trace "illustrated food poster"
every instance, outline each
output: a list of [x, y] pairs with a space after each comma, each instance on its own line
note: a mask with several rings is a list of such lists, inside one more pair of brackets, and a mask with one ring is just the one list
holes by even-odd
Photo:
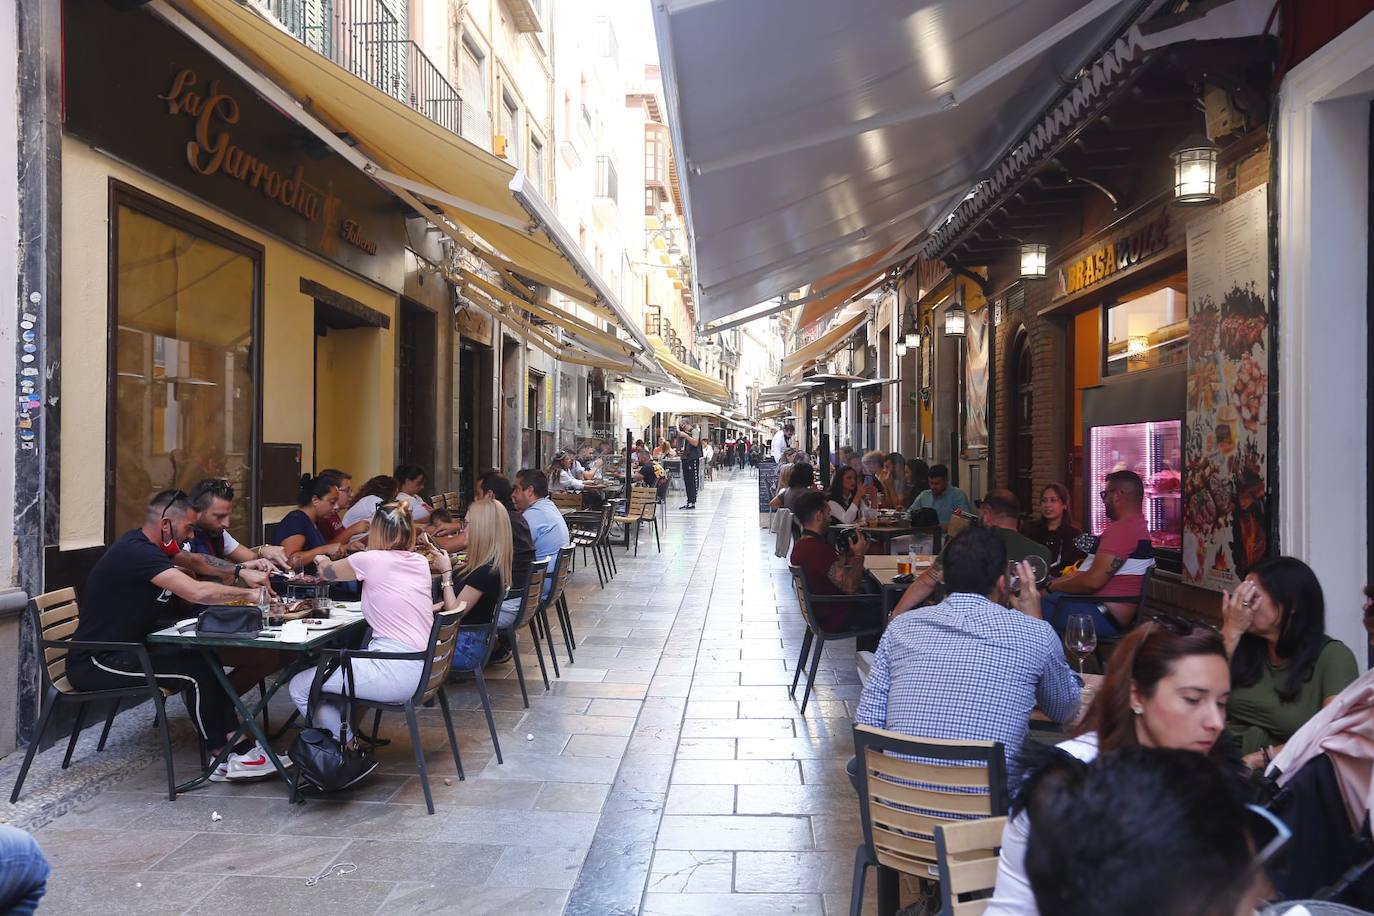
[[1186, 435], [1185, 444], [1183, 565], [1188, 582], [1215, 589], [1231, 588], [1268, 553], [1267, 445], [1270, 330], [1267, 287], [1267, 185], [1252, 190], [1189, 223], [1187, 235], [1189, 334]]

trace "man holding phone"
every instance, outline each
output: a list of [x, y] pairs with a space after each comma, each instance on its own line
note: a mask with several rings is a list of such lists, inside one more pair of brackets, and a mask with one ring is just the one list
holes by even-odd
[[[875, 628], [882, 625], [883, 615], [881, 596], [864, 592], [864, 556], [871, 543], [856, 529], [850, 529], [838, 546], [833, 546], [827, 537], [830, 521], [825, 492], [808, 492], [794, 500], [792, 511], [802, 530], [793, 547], [789, 562], [802, 570], [809, 591], [817, 596], [855, 595], [853, 602], [820, 602], [815, 609], [820, 626], [828, 632]], [[859, 650], [876, 648], [875, 637], [870, 645], [858, 645]]]

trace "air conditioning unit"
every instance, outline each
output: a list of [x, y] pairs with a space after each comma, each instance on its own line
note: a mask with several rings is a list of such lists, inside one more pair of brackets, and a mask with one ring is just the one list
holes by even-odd
[[503, 158], [507, 158], [508, 146], [508, 138], [502, 135], [494, 135], [492, 139], [492, 152], [497, 156]]

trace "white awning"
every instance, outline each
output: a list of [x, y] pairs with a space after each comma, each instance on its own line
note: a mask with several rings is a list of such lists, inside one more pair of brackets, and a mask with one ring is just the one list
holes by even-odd
[[910, 239], [944, 217], [1061, 92], [1068, 80], [1140, 11], [1140, 4], [1123, 0], [846, 0], [754, 0], [750, 3], [662, 0], [653, 8], [676, 156], [682, 169], [702, 322], [710, 322], [794, 290], [824, 275]]

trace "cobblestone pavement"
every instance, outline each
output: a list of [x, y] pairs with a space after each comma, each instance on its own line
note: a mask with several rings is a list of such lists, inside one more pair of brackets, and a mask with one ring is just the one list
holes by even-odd
[[[695, 512], [678, 511], [676, 492], [658, 553], [646, 529], [637, 558], [616, 547], [618, 575], [601, 589], [591, 566], [580, 567], [569, 593], [578, 648], [549, 692], [543, 690], [532, 654], [525, 657], [531, 708], [523, 708], [512, 665], [497, 666], [489, 683], [505, 762], [497, 764], [475, 690], [468, 684], [449, 687], [467, 780], [458, 781], [437, 709], [421, 711], [421, 729], [437, 814], [427, 815], [408, 734], [399, 715], [384, 720], [383, 733], [392, 739], [377, 774], [351, 793], [289, 806], [280, 781], [211, 784], [168, 803], [150, 715], [143, 710], [122, 713], [106, 752], [94, 752], [94, 731], [81, 740], [71, 770], [60, 771], [61, 746], [40, 755], [20, 803], [7, 819], [33, 830], [54, 868], [44, 908], [54, 912], [167, 913], [243, 910], [271, 913], [653, 914], [835, 914], [847, 912], [853, 851], [860, 838], [856, 801], [843, 773], [852, 745], [850, 722], [860, 692], [850, 643], [829, 643], [806, 718], [787, 694], [803, 629], [782, 561], [771, 554], [772, 539], [759, 526], [754, 476], [725, 470], [706, 485]], [[179, 775], [193, 772], [197, 756], [184, 718], [176, 707]], [[340, 861], [355, 863], [357, 871], [308, 887], [305, 880]], [[18, 754], [0, 765], [11, 786]], [[290, 710], [283, 691], [272, 711], [282, 717]]]

